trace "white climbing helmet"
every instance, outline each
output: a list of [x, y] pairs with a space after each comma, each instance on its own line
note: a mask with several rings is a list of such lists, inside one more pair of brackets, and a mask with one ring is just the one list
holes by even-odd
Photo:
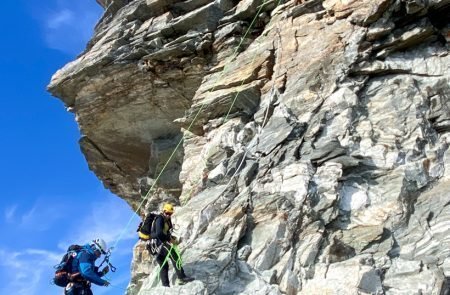
[[108, 250], [106, 242], [102, 239], [98, 238], [98, 239], [93, 240], [93, 246], [103, 254], [106, 254]]

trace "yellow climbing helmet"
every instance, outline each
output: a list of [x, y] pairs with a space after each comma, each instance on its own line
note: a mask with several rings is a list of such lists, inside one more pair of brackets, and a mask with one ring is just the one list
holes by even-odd
[[163, 212], [173, 214], [174, 210], [174, 209], [173, 205], [169, 203], [165, 203], [163, 207]]

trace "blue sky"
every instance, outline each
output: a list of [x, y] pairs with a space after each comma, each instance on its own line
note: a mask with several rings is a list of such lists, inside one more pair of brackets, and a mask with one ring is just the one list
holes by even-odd
[[[105, 190], [100, 182], [89, 169], [78, 145], [79, 133], [73, 114], [66, 112], [62, 103], [48, 94], [45, 89], [53, 73], [81, 52], [92, 34], [92, 29], [103, 11], [94, 0], [3, 0], [0, 15], [0, 79], [1, 83], [0, 104], [1, 167], [0, 172], [1, 193], [0, 204], [0, 294], [37, 295], [61, 295], [62, 289], [48, 284], [53, 274], [53, 265], [57, 264], [65, 250], [72, 242], [84, 243], [96, 237], [104, 237], [111, 245], [116, 240], [133, 213], [125, 202]], [[132, 247], [136, 241], [135, 230], [138, 221], [136, 217], [119, 244], [111, 260], [118, 267], [118, 271], [110, 276], [112, 287], [94, 287], [94, 294], [123, 294], [129, 278]]]

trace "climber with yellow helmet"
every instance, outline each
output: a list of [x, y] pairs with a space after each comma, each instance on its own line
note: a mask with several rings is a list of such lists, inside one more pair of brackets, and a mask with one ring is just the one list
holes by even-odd
[[152, 249], [151, 253], [156, 256], [156, 260], [160, 267], [161, 284], [166, 287], [170, 287], [168, 273], [168, 261], [171, 260], [178, 278], [180, 285], [195, 280], [186, 275], [182, 266], [176, 262], [180, 260], [179, 255], [176, 250], [176, 246], [178, 242], [176, 238], [172, 236], [173, 226], [171, 219], [171, 217], [174, 212], [174, 208], [172, 204], [166, 203], [163, 207], [161, 214], [156, 217], [153, 223], [152, 228], [151, 239]]

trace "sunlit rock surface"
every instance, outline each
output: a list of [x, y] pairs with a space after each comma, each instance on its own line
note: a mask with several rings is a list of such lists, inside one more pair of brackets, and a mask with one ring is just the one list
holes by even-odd
[[97, 0], [106, 9], [85, 51], [53, 76], [49, 88], [76, 116], [82, 135], [80, 145], [91, 169], [109, 189], [124, 198], [135, 210], [150, 187], [154, 188], [139, 213], [156, 210], [162, 200], [176, 202], [176, 234], [180, 237], [186, 272], [198, 280], [186, 285], [162, 289], [155, 278], [155, 266], [141, 241], [135, 246], [129, 294], [446, 294], [450, 267], [450, 150], [450, 55], [450, 0], [363, 0], [359, 1], [327, 0], [266, 1], [258, 0], [192, 0], [183, 2], [170, 0]]

